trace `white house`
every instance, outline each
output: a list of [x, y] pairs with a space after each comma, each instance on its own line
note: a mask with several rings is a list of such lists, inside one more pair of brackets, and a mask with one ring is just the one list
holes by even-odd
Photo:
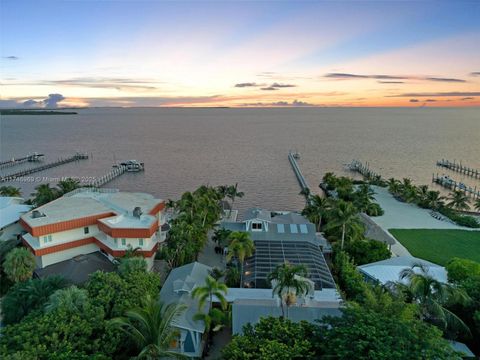
[[21, 216], [30, 210], [32, 206], [24, 204], [24, 199], [19, 197], [0, 197], [0, 241], [8, 240], [14, 238], [15, 238], [23, 232], [23, 229], [19, 222]]
[[84, 255], [99, 251], [111, 259], [123, 256], [129, 247], [138, 248], [138, 252], [142, 254], [151, 268], [159, 243], [165, 240], [165, 234], [161, 228], [165, 221], [164, 209], [165, 202], [149, 194], [139, 193], [121, 192], [115, 189], [80, 188], [23, 215], [20, 222], [27, 233], [22, 236], [24, 244], [32, 251], [36, 258], [37, 268], [44, 268], [50, 265], [69, 260], [79, 255]]

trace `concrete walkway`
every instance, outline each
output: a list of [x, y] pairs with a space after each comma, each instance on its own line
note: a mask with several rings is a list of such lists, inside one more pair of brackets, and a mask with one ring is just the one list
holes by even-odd
[[476, 230], [470, 228], [459, 226], [448, 221], [444, 221], [436, 219], [430, 215], [431, 210], [418, 207], [417, 205], [401, 202], [395, 199], [388, 191], [388, 189], [376, 186], [372, 186], [372, 188], [375, 192], [375, 199], [386, 213], [382, 216], [370, 218], [383, 229], [388, 231], [388, 229], [447, 229]]

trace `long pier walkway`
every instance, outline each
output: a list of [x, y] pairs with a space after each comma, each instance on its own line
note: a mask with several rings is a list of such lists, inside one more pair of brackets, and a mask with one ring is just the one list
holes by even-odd
[[300, 169], [296, 160], [298, 158], [298, 154], [294, 153], [291, 151], [289, 151], [288, 158], [290, 162], [294, 172], [296, 176], [302, 191], [304, 195], [307, 199], [308, 201], [308, 196], [310, 193], [310, 189], [307, 182]]
[[453, 191], [457, 190], [464, 191], [465, 195], [470, 197], [474, 199], [480, 198], [480, 190], [477, 189], [477, 187], [472, 188], [460, 182], [458, 182], [445, 175], [441, 176], [433, 174], [432, 178], [432, 182], [436, 183], [440, 185], [445, 188], [453, 190]]
[[39, 158], [45, 156], [42, 154], [35, 153], [33, 154], [29, 154], [29, 155], [17, 158], [13, 158], [9, 160], [3, 161], [0, 162], [0, 169], [2, 169], [10, 167], [27, 162], [27, 161], [34, 162], [39, 161]]
[[98, 188], [102, 186], [116, 178], [125, 173], [128, 167], [120, 165], [107, 173], [103, 176], [87, 184], [87, 186], [91, 187], [95, 187]]
[[437, 166], [446, 168], [456, 172], [478, 179], [480, 179], [480, 170], [471, 168], [463, 165], [461, 163], [457, 163], [454, 161], [452, 162], [448, 160], [442, 159], [442, 160], [436, 162]]
[[0, 176], [0, 182], [12, 181], [18, 178], [34, 173], [38, 172], [72, 162], [77, 161], [84, 159], [88, 159], [88, 155], [80, 153], [78, 153], [70, 157], [61, 159], [56, 161], [44, 164], [40, 166], [34, 167], [3, 176]]

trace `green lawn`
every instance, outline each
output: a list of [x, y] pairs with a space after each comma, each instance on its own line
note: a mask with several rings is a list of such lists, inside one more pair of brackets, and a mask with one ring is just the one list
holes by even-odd
[[469, 259], [480, 262], [480, 231], [451, 230], [429, 229], [389, 229], [389, 231], [401, 244], [405, 246], [412, 255], [444, 266], [452, 257], [457, 257]]

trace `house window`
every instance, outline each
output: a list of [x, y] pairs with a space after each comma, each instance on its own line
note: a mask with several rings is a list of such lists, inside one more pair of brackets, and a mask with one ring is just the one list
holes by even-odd
[[262, 229], [262, 223], [258, 223], [254, 222], [253, 224], [252, 222], [252, 230], [261, 231]]
[[53, 241], [52, 240], [52, 236], [51, 234], [49, 235], [44, 237], [44, 241], [45, 243]]
[[144, 244], [144, 239], [143, 238], [139, 238], [138, 240], [139, 242], [139, 246], [143, 246]]
[[294, 234], [298, 233], [298, 229], [296, 224], [290, 224], [290, 231], [293, 235]]
[[116, 238], [114, 238], [114, 241], [115, 245], [118, 245], [118, 239]]
[[305, 224], [301, 224], [299, 225], [300, 229], [300, 232], [303, 234], [307, 234], [308, 232], [307, 225]]
[[89, 234], [89, 227], [84, 227], [84, 234]]
[[124, 247], [126, 244], [126, 239], [124, 238], [121, 239], [121, 243]]
[[280, 233], [285, 233], [285, 228], [284, 224], [277, 224], [277, 232]]

